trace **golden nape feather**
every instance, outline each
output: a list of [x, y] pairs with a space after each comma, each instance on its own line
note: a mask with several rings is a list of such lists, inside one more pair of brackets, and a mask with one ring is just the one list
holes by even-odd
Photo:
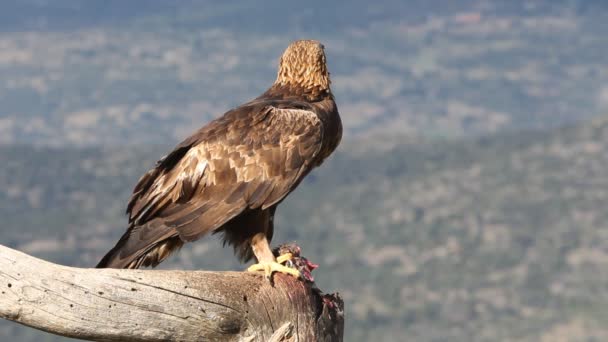
[[326, 59], [323, 45], [316, 41], [310, 40], [301, 40], [293, 43], [288, 47], [281, 57], [275, 84], [281, 86], [296, 87], [329, 93], [330, 89], [330, 83], [329, 74], [326, 64]]
[[330, 82], [323, 45], [314, 40], [300, 40], [292, 43], [281, 56], [276, 82], [260, 96], [229, 111], [200, 129], [177, 146], [140, 179], [135, 188], [127, 207], [129, 222], [127, 230], [112, 250], [105, 255], [97, 267], [136, 268], [143, 266], [156, 266], [186, 242], [193, 241], [211, 233], [223, 234], [224, 243], [233, 246], [237, 255], [244, 262], [254, 257], [260, 262], [274, 262], [274, 257], [269, 246], [274, 230], [274, 214], [281, 201], [298, 186], [303, 178], [333, 152], [341, 140], [342, 125], [330, 86]]

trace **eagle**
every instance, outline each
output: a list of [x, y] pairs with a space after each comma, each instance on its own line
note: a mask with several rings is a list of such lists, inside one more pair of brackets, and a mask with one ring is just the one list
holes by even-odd
[[342, 124], [330, 85], [330, 81], [323, 44], [314, 40], [298, 40], [290, 44], [281, 56], [276, 81], [262, 95], [229, 111], [204, 126], [180, 143], [138, 180], [127, 206], [128, 228], [116, 244], [99, 262], [97, 268], [126, 268], [155, 267], [185, 243], [194, 241], [210, 233], [222, 233], [223, 243], [232, 246], [237, 257], [244, 263], [254, 258], [258, 262], [247, 269], [253, 272], [263, 271], [267, 278], [275, 272], [301, 276], [296, 269], [286, 266], [291, 256], [287, 254], [276, 259], [269, 245], [274, 232], [274, 217], [277, 207], [300, 183], [311, 170], [318, 166], [337, 148], [342, 136]]

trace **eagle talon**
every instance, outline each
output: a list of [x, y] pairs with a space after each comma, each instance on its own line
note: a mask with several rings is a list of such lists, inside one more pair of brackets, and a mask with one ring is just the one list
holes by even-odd
[[290, 268], [281, 264], [277, 262], [261, 262], [256, 264], [251, 265], [247, 270], [249, 272], [256, 272], [263, 271], [266, 278], [270, 280], [274, 272], [277, 272], [291, 275], [297, 278], [302, 277], [299, 271], [293, 268]]
[[276, 260], [277, 263], [282, 264], [286, 262], [292, 262], [290, 261], [294, 258], [293, 257], [292, 253], [286, 253], [277, 257]]

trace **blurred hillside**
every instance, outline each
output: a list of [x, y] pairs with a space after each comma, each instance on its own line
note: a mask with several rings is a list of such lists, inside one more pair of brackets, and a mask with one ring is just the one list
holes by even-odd
[[506, 5], [499, 1], [389, 1], [371, 7], [365, 2], [334, 2], [308, 10], [279, 1], [269, 1], [265, 7], [230, 0], [221, 5], [189, 1], [172, 6], [160, 1], [141, 1], [139, 6], [121, 1], [73, 1], [12, 1], [13, 12], [24, 17], [0, 32], [0, 143], [32, 143], [55, 146], [176, 142], [201, 123], [217, 116], [230, 107], [260, 94], [274, 79], [278, 57], [290, 40], [306, 37], [320, 39], [326, 44], [335, 92], [345, 118], [346, 138], [391, 133], [395, 140], [456, 137], [532, 127], [545, 128], [600, 114], [608, 108], [608, 36], [604, 18], [608, 11], [607, 3], [588, 1], [522, 1], [520, 5]]
[[[607, 214], [604, 205], [608, 199], [608, 155], [608, 117], [600, 117], [590, 122], [545, 133], [531, 131], [456, 142], [397, 146], [382, 155], [357, 154], [347, 146], [311, 177], [280, 207], [275, 241], [296, 240], [321, 268], [316, 272], [319, 285], [325, 289], [339, 289], [348, 303], [348, 341], [364, 341], [379, 337], [393, 341], [406, 334], [416, 340], [491, 341], [513, 339], [534, 341], [564, 334], [591, 340], [608, 338], [603, 312], [608, 304], [608, 278], [601, 272], [608, 262]], [[10, 163], [0, 171], [2, 217], [7, 218], [2, 231], [2, 243], [58, 263], [90, 267], [117, 240], [124, 226], [123, 206], [137, 177], [153, 163], [157, 148], [67, 150], [23, 147], [0, 148], [1, 159]], [[208, 238], [184, 249], [164, 266], [169, 268], [242, 269], [228, 250], [222, 250], [216, 238]], [[0, 328], [0, 337], [15, 334], [24, 340], [33, 333], [4, 323]]]
[[[233, 1], [212, 4], [207, 1], [125, 1], [10, 0], [0, 10], [0, 164], [0, 243], [54, 262], [91, 268], [125, 230], [124, 204], [138, 177], [188, 133], [232, 106], [258, 95], [273, 81], [278, 56], [292, 38], [318, 38], [326, 44], [334, 88], [346, 130], [340, 149], [280, 206], [274, 242], [297, 241], [312, 260], [322, 265], [314, 274], [321, 288], [342, 293], [347, 303], [347, 341], [392, 340], [439, 341], [549, 341], [564, 340], [596, 341], [607, 340], [608, 278], [603, 271], [608, 264], [607, 203], [608, 189], [608, 78], [607, 3], [600, 1], [388, 1], [372, 6], [367, 2], [309, 2], [314, 10], [279, 1], [267, 1], [265, 7]], [[186, 247], [162, 265], [166, 268], [245, 269], [213, 236]], [[9, 322], [0, 322], [0, 340], [33, 341], [62, 340]]]

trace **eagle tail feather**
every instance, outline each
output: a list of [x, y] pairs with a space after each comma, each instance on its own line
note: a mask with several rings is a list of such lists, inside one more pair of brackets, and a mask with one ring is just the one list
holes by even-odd
[[168, 256], [182, 247], [184, 243], [176, 234], [168, 234], [159, 239], [147, 242], [147, 246], [141, 247], [141, 241], [131, 241], [135, 238], [129, 233], [132, 233], [127, 231], [119, 241], [101, 260], [96, 266], [96, 268], [112, 268], [135, 269], [142, 267], [155, 267], [168, 257]]

